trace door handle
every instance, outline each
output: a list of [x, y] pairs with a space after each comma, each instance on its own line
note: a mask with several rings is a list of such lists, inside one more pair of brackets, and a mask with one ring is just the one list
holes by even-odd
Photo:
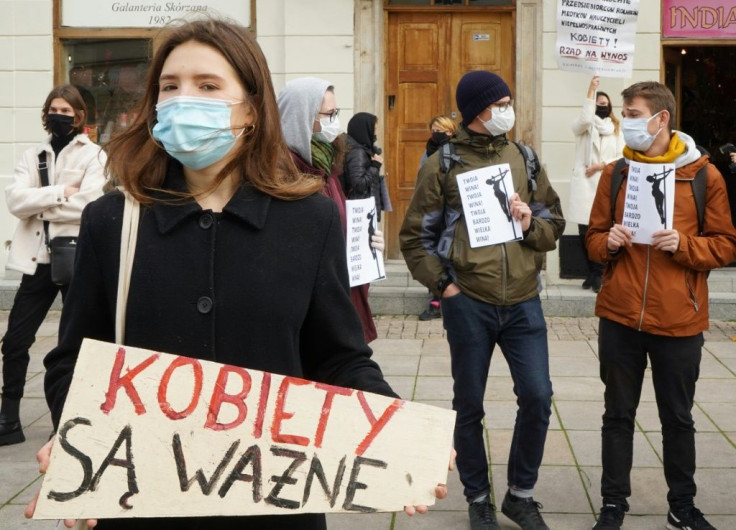
[[395, 103], [395, 95], [389, 95], [388, 98], [388, 108], [389, 110], [393, 110]]

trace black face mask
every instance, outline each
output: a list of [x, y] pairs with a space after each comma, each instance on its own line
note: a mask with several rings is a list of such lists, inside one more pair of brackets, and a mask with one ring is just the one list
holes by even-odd
[[602, 119], [609, 117], [610, 113], [610, 108], [606, 105], [596, 105], [596, 110], [595, 114]]
[[73, 125], [74, 121], [74, 117], [60, 114], [48, 114], [46, 120], [46, 125], [53, 135], [53, 136], [61, 138], [72, 136], [74, 133]]
[[441, 131], [436, 131], [438, 132], [432, 132], [432, 133], [431, 137], [434, 142], [438, 144], [441, 144], [449, 138], [449, 137], [445, 132]]
[[427, 143], [426, 147], [426, 151], [427, 157], [437, 151], [442, 144], [448, 141], [450, 137], [446, 133], [439, 131], [441, 132], [433, 132], [430, 138]]

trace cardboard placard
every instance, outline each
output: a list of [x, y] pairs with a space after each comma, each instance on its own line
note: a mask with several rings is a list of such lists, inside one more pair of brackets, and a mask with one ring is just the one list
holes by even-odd
[[433, 504], [435, 485], [446, 482], [455, 416], [453, 411], [271, 373], [84, 339], [34, 517], [38, 519], [159, 517], [389, 511], [401, 510], [404, 505]]
[[631, 77], [635, 49], [636, 27], [639, 14], [639, 0], [558, 0], [557, 9], [557, 26], [556, 53], [558, 68], [564, 71], [585, 72], [606, 77]]

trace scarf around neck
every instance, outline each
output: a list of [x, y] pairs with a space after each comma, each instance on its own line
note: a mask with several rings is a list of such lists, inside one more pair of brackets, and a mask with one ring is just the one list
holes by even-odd
[[326, 177], [330, 176], [335, 154], [333, 145], [331, 144], [319, 141], [312, 137], [310, 145], [311, 155], [311, 162], [314, 167], [323, 171], [324, 171]]
[[673, 132], [668, 149], [664, 154], [652, 157], [649, 157], [638, 151], [633, 150], [627, 146], [624, 147], [623, 152], [624, 157], [637, 162], [653, 164], [660, 163], [672, 163], [687, 151], [687, 146], [685, 142], [681, 140], [677, 132]]
[[594, 114], [593, 120], [593, 124], [597, 130], [598, 134], [601, 136], [606, 136], [614, 134], [615, 127], [611, 119], [609, 118], [602, 119], [598, 116]]

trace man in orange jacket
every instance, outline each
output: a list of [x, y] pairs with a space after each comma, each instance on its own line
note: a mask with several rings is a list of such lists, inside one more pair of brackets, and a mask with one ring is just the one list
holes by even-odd
[[[602, 467], [601, 491], [603, 504], [595, 530], [620, 529], [629, 504], [635, 414], [639, 402], [648, 355], [651, 362], [652, 378], [662, 427], [664, 472], [668, 487], [667, 529], [714, 529], [694, 505], [695, 492], [695, 430], [691, 412], [699, 370], [704, 331], [709, 327], [707, 272], [736, 260], [736, 231], [731, 223], [729, 204], [723, 179], [706, 154], [702, 156], [691, 136], [671, 129], [675, 116], [675, 100], [668, 88], [658, 82], [641, 82], [623, 90], [623, 132], [626, 145], [623, 152], [627, 163], [623, 171], [627, 176], [629, 162], [674, 164], [676, 169], [673, 229], [654, 232], [651, 245], [633, 244], [631, 231], [621, 224], [626, 193], [626, 176], [616, 197], [615, 218], [611, 220], [611, 182], [615, 164], [609, 164], [603, 172], [592, 208], [586, 242], [590, 260], [606, 264], [602, 288], [597, 298], [595, 314], [600, 317], [599, 338], [600, 375], [605, 387], [602, 433]], [[692, 181], [704, 166], [706, 180], [705, 203], [701, 230]]]

